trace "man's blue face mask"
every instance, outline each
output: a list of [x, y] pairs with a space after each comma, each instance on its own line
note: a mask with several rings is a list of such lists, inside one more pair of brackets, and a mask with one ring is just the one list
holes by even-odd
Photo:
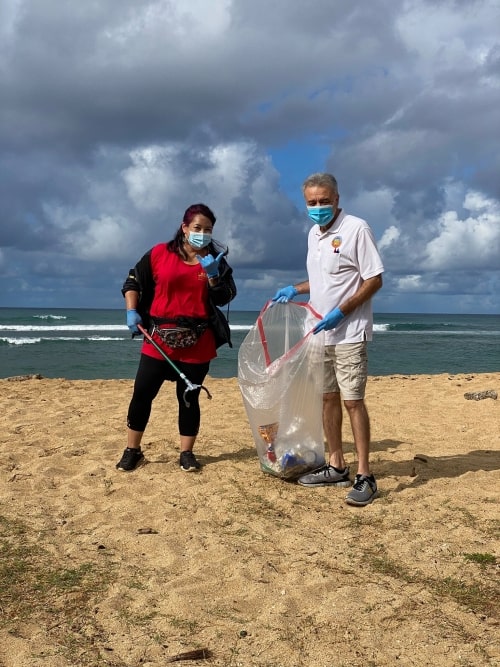
[[332, 205], [324, 205], [322, 206], [308, 206], [307, 209], [309, 218], [315, 223], [321, 226], [325, 226], [333, 219], [334, 215], [334, 209]]

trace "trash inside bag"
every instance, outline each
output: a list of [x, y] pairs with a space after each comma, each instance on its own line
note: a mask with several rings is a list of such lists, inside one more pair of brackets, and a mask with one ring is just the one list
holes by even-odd
[[321, 318], [307, 303], [291, 302], [285, 304], [268, 302], [262, 310], [253, 326], [240, 346], [238, 356], [238, 382], [256, 447], [261, 469], [266, 473], [288, 479], [297, 477], [324, 464], [325, 458], [322, 423], [324, 344], [324, 332], [312, 335], [312, 329]]

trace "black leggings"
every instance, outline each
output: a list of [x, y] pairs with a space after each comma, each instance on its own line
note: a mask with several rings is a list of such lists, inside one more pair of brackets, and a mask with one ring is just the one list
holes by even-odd
[[[199, 389], [187, 392], [186, 398], [190, 405], [186, 407], [183, 396], [187, 387], [185, 382], [167, 361], [159, 360], [142, 353], [135, 380], [133, 394], [128, 411], [127, 425], [132, 430], [140, 432], [144, 431], [149, 420], [153, 401], [157, 395], [164, 381], [176, 382], [176, 391], [179, 408], [178, 419], [179, 432], [181, 436], [194, 436], [198, 434], [200, 424]], [[176, 361], [175, 364], [191, 383], [201, 385], [209, 370], [209, 363], [194, 364]]]

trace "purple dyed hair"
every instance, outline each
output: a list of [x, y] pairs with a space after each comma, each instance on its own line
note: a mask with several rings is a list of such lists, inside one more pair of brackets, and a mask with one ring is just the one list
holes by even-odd
[[194, 204], [188, 207], [185, 212], [183, 218], [183, 223], [189, 225], [193, 219], [197, 215], [202, 215], [207, 218], [212, 222], [212, 225], [214, 225], [216, 221], [216, 217], [210, 208], [204, 204], [198, 203], [199, 204]]

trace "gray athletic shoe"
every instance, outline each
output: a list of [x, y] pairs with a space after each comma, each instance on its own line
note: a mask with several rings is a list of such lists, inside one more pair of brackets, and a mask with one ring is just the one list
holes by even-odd
[[355, 480], [353, 487], [346, 497], [346, 503], [350, 505], [359, 506], [364, 506], [370, 504], [379, 495], [376, 481], [373, 475], [370, 476], [357, 474]]
[[327, 464], [312, 472], [301, 476], [297, 481], [299, 485], [310, 487], [328, 486], [347, 487], [351, 486], [351, 482], [349, 478], [349, 467], [346, 466], [342, 472], [332, 466]]

